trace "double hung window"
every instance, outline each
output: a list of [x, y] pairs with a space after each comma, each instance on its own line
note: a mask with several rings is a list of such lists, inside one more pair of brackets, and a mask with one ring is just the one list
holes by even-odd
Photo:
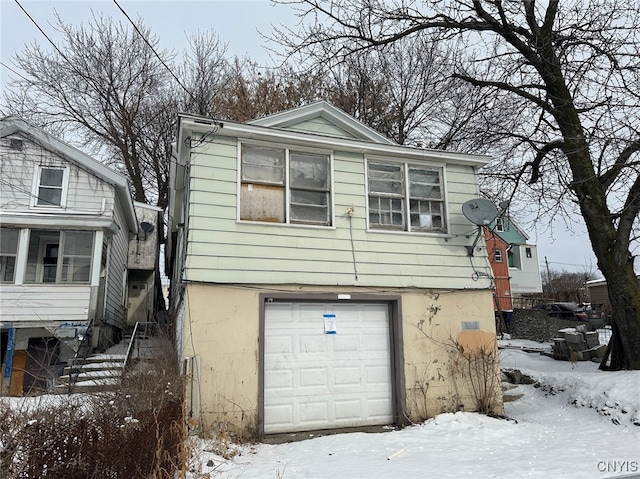
[[445, 208], [443, 178], [443, 171], [441, 167], [423, 166], [406, 163], [399, 163], [375, 161], [370, 161], [367, 166], [368, 182], [369, 227], [373, 229], [384, 229], [420, 232], [431, 232], [446, 233], [447, 229], [445, 214]]
[[241, 153], [240, 220], [282, 223], [320, 225], [331, 226], [331, 196], [330, 155], [325, 153], [312, 152], [288, 148], [247, 144], [241, 144]]
[[38, 168], [35, 186], [33, 194], [33, 206], [43, 206], [47, 207], [64, 206], [66, 198], [66, 169], [59, 167], [46, 167], [42, 166]]

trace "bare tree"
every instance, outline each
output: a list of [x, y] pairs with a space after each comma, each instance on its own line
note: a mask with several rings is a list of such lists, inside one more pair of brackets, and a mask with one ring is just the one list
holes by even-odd
[[[58, 28], [62, 36], [61, 46], [54, 51], [34, 43], [14, 58], [14, 64], [22, 70], [23, 76], [13, 80], [4, 98], [10, 112], [19, 114], [37, 125], [56, 132], [90, 150], [105, 162], [126, 174], [131, 183], [134, 200], [149, 203], [148, 191], [157, 192], [156, 203], [161, 206], [166, 205], [166, 191], [160, 191], [154, 166], [165, 160], [157, 149], [143, 148], [146, 132], [153, 130], [148, 123], [154, 118], [154, 100], [168, 84], [160, 62], [139, 34], [103, 17], [95, 17], [87, 26], [76, 27], [66, 24], [58, 18]], [[157, 40], [141, 26], [142, 33], [157, 47]]]
[[542, 273], [542, 283], [544, 296], [550, 300], [582, 303], [586, 301], [586, 282], [595, 279], [594, 273], [589, 271], [575, 272], [549, 270]]
[[611, 368], [640, 369], [640, 284], [634, 271], [631, 239], [637, 226], [640, 207], [640, 177], [639, 172], [640, 126], [640, 5], [620, 0], [563, 1], [453, 0], [449, 2], [313, 0], [281, 1], [297, 5], [301, 17], [300, 30], [282, 29], [275, 32], [275, 39], [287, 48], [290, 55], [316, 62], [338, 62], [367, 50], [393, 44], [404, 38], [418, 38], [436, 32], [456, 50], [457, 60], [452, 75], [474, 86], [501, 105], [509, 105], [506, 122], [491, 121], [498, 139], [511, 138], [510, 147], [496, 151], [503, 156], [499, 168], [493, 170], [494, 177], [511, 181], [511, 189], [524, 189], [528, 195], [538, 194], [544, 212], [578, 212], [584, 220], [598, 265], [606, 280], [613, 311], [613, 330]]
[[216, 117], [221, 114], [216, 108], [221, 91], [230, 87], [233, 77], [226, 57], [228, 45], [223, 43], [214, 32], [196, 32], [188, 38], [190, 50], [185, 53], [185, 57], [182, 67], [178, 70], [182, 83], [187, 88], [188, 94], [181, 90], [176, 90], [172, 96], [178, 100], [180, 111], [205, 116]]
[[87, 150], [97, 158], [128, 177], [134, 200], [157, 205], [164, 209], [168, 203], [168, 178], [171, 144], [175, 135], [178, 111], [207, 115], [214, 114], [214, 98], [227, 79], [226, 48], [213, 33], [196, 33], [190, 39], [190, 51], [186, 52], [182, 68], [173, 66], [175, 54], [159, 49], [157, 37], [139, 21], [134, 28], [101, 16], [96, 16], [85, 25], [76, 26], [65, 23], [58, 17], [57, 27], [62, 37], [59, 47], [53, 50], [34, 43], [15, 56], [12, 63], [23, 73], [11, 81], [4, 97], [3, 114], [17, 114], [34, 124]]

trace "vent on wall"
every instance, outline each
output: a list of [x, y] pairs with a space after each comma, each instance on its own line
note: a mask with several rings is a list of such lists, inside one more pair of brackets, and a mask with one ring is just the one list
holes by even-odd
[[2, 146], [9, 148], [10, 150], [17, 151], [22, 151], [23, 149], [23, 140], [19, 138], [6, 138], [2, 140]]

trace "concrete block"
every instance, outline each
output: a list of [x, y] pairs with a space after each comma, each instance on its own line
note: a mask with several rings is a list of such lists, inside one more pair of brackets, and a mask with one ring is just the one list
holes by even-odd
[[587, 361], [591, 359], [591, 351], [589, 350], [584, 350], [582, 351], [575, 351], [576, 355], [576, 359], [579, 361]]
[[585, 334], [585, 339], [588, 347], [591, 348], [595, 347], [599, 345], [599, 336], [597, 332], [588, 332], [586, 333]]
[[564, 335], [564, 339], [569, 343], [576, 343], [585, 342], [584, 337], [582, 333], [573, 331], [575, 332], [565, 332]]
[[604, 355], [606, 350], [606, 345], [599, 345], [597, 346], [589, 349], [592, 358], [600, 358], [600, 359], [605, 356]]

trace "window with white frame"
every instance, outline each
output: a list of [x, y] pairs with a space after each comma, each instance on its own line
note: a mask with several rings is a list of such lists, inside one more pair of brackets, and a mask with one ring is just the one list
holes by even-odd
[[80, 231], [60, 231], [32, 230], [30, 233], [26, 272], [25, 273], [25, 283], [89, 283], [92, 259], [93, 242], [94, 232]]
[[37, 170], [37, 175], [33, 193], [34, 199], [32, 204], [35, 206], [53, 207], [58, 206], [63, 206], [66, 199], [66, 193], [67, 173], [65, 167], [58, 167], [40, 166]]
[[494, 260], [496, 263], [500, 263], [504, 261], [503, 260], [502, 250], [497, 248], [494, 251]]
[[288, 148], [241, 143], [240, 220], [298, 224], [305, 224], [331, 226], [331, 194], [330, 155], [326, 153], [312, 152]]
[[5, 283], [13, 283], [15, 279], [15, 270], [19, 236], [19, 229], [1, 228], [0, 231], [0, 282]]
[[415, 165], [417, 164], [386, 162], [373, 160], [367, 163], [368, 189], [369, 227], [373, 229], [384, 229], [420, 232], [432, 232], [445, 233], [447, 229], [445, 214], [443, 171], [442, 167]]
[[504, 232], [504, 225], [503, 220], [501, 217], [497, 217], [499, 218], [496, 218], [495, 226], [495, 230], [498, 232]]

